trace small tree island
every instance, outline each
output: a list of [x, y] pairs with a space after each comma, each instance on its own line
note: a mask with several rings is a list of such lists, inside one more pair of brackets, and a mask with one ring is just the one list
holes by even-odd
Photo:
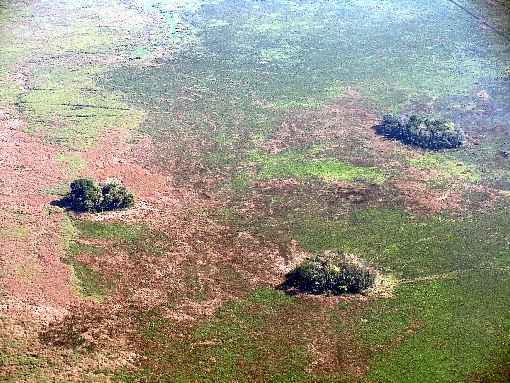
[[374, 286], [377, 274], [377, 271], [355, 256], [348, 254], [340, 254], [332, 252], [327, 252], [313, 257], [306, 260], [286, 276], [286, 281], [283, 286], [286, 289], [293, 289], [301, 292], [315, 294], [327, 294], [338, 295], [347, 293], [352, 294], [360, 293]]
[[67, 207], [71, 210], [78, 212], [98, 212], [124, 209], [133, 206], [134, 202], [134, 197], [119, 180], [111, 180], [101, 184], [91, 179], [83, 178], [71, 182], [70, 187], [70, 192], [65, 196], [61, 202], [63, 206]]
[[380, 124], [375, 126], [376, 132], [384, 137], [401, 141], [403, 143], [420, 147], [426, 149], [435, 150], [456, 148], [462, 146], [465, 140], [465, 136], [463, 130], [455, 126], [454, 122], [443, 120], [434, 120], [419, 116], [413, 115], [408, 118], [399, 118], [392, 115], [386, 115]]

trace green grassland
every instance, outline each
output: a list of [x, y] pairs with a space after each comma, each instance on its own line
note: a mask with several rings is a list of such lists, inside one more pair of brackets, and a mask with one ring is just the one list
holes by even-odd
[[[0, 106], [25, 119], [27, 131], [60, 148], [56, 160], [65, 166], [70, 177], [78, 175], [86, 164], [78, 153], [96, 145], [102, 135], [121, 129], [152, 137], [155, 151], [150, 161], [174, 176], [176, 185], [200, 189], [203, 178], [214, 179], [214, 187], [205, 190], [221, 202], [222, 210], [212, 209], [204, 213], [236, 234], [246, 233], [286, 250], [294, 243], [311, 254], [329, 250], [351, 252], [370, 263], [395, 283], [388, 296], [349, 297], [343, 300], [289, 295], [270, 284], [248, 285], [242, 274], [252, 262], [241, 250], [232, 266], [204, 257], [208, 246], [224, 245], [219, 252], [230, 253], [233, 239], [223, 232], [206, 237], [199, 229], [184, 245], [189, 251], [172, 258], [173, 235], [144, 224], [64, 218], [61, 235], [77, 296], [104, 306], [109, 298], [129, 301], [126, 312], [132, 350], [139, 357], [133, 365], [100, 372], [117, 382], [506, 382], [510, 345], [510, 200], [504, 196], [510, 189], [509, 163], [500, 152], [507, 148], [509, 127], [508, 82], [501, 75], [510, 64], [508, 41], [485, 28], [453, 4], [437, 0], [421, 2], [403, 0], [301, 1], [183, 1], [176, 7], [166, 1], [111, 2], [91, 1], [59, 1], [52, 14], [49, 1], [32, 7], [0, 5]], [[333, 123], [350, 124], [351, 112], [380, 117], [386, 112], [420, 112], [453, 119], [466, 130], [469, 140], [467, 147], [449, 152], [424, 152], [366, 137], [371, 125], [351, 127], [347, 135], [325, 136], [310, 133], [328, 122], [309, 115], [334, 115]], [[406, 208], [395, 185], [415, 172], [429, 176], [419, 184], [426, 188], [478, 187], [497, 197], [487, 206], [473, 207], [462, 200], [462, 210], [423, 214]], [[190, 322], [175, 320], [168, 313], [184, 304], [195, 307], [210, 302], [211, 290], [226, 295], [212, 315], [203, 315]], [[46, 358], [22, 359], [0, 348], [0, 366], [31, 366], [25, 380], [48, 368]], [[158, 286], [166, 299], [155, 307], [141, 309], [132, 304], [137, 291]], [[270, 149], [276, 136], [289, 125], [302, 133], [302, 141], [277, 150]], [[486, 15], [498, 26], [501, 20], [481, 2], [468, 1], [465, 5]], [[261, 190], [257, 184], [291, 180], [292, 190]], [[22, 226], [0, 229], [0, 235], [21, 240], [28, 235]], [[362, 200], [338, 197], [337, 185], [362, 196]], [[105, 256], [123, 260], [114, 271]], [[160, 270], [173, 270], [182, 280], [173, 279]], [[355, 102], [358, 109], [342, 110], [345, 102]], [[478, 95], [483, 89], [491, 95], [485, 102]], [[60, 184], [45, 193], [59, 193]], [[115, 18], [121, 9], [126, 19]], [[33, 36], [21, 41], [28, 30]]]
[[[498, 77], [508, 59], [505, 42], [482, 32], [465, 40], [465, 32], [474, 27], [471, 20], [454, 7], [445, 3], [377, 2], [300, 3], [274, 2], [235, 4], [225, 2], [205, 7], [200, 15], [204, 20], [203, 51], [183, 53], [179, 61], [150, 72], [124, 69], [110, 74], [108, 81], [124, 91], [129, 101], [152, 109], [142, 130], [179, 148], [160, 155], [179, 155], [190, 136], [202, 145], [202, 152], [184, 151], [183, 165], [200, 162], [213, 174], [227, 175], [227, 184], [235, 194], [232, 210], [236, 211], [236, 201], [250, 199], [252, 180], [293, 179], [299, 182], [366, 181], [384, 185], [387, 177], [399, 178], [391, 169], [360, 166], [333, 157], [328, 157], [312, 148], [321, 141], [308, 140], [308, 148], [275, 154], [252, 150], [271, 136], [290, 113], [325, 107], [344, 94], [346, 88], [356, 89], [378, 113], [405, 111], [426, 103], [434, 105], [432, 112], [442, 117], [441, 106], [456, 98], [470, 100], [480, 81]], [[493, 381], [504, 378], [500, 369], [508, 349], [508, 299], [507, 202], [497, 210], [454, 218], [444, 214], [422, 217], [393, 208], [348, 208], [352, 213], [330, 220], [308, 210], [304, 201], [300, 212], [260, 211], [256, 222], [239, 216], [228, 221], [264, 235], [278, 229], [288, 233], [269, 238], [293, 238], [308, 251], [341, 250], [356, 253], [399, 281], [392, 297], [348, 306], [338, 320], [338, 307], [329, 309], [329, 325], [339, 330], [330, 336], [332, 354], [341, 359], [343, 342], [357, 344], [369, 369], [363, 382], [440, 382], [467, 381], [479, 371], [495, 371]], [[166, 360], [179, 366], [165, 374], [151, 364], [139, 375], [119, 374], [119, 382], [134, 379], [186, 381], [358, 381], [348, 373], [315, 375], [305, 368], [311, 353], [299, 339], [314, 339], [314, 311], [298, 298], [285, 298], [276, 310], [279, 318], [299, 319], [289, 331], [283, 323], [276, 330], [268, 329], [262, 317], [265, 310], [256, 305], [247, 316], [231, 307], [253, 307], [252, 298], [226, 306], [189, 335], [188, 342], [196, 342], [197, 334], [208, 344], [197, 349], [166, 341], [169, 323], [163, 323], [161, 336], [151, 336]], [[450, 154], [436, 153], [396, 159], [406, 166], [435, 173], [435, 184], [453, 182], [476, 184], [495, 176], [494, 165], [482, 166], [467, 149]], [[282, 350], [271, 348], [270, 344], [285, 345], [287, 358], [280, 362]], [[179, 111], [179, 120], [169, 121], [168, 114]], [[271, 201], [286, 201], [291, 197], [274, 195]], [[274, 296], [263, 296], [263, 304], [270, 305]], [[280, 375], [292, 371], [293, 376]]]

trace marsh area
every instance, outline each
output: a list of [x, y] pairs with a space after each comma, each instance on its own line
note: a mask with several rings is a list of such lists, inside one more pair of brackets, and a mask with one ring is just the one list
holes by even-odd
[[[508, 0], [370, 0], [320, 1], [296, 0], [0, 0], [0, 375], [6, 382], [472, 382], [507, 382], [510, 377], [510, 4]], [[378, 269], [383, 277], [370, 293], [329, 296], [288, 293], [280, 288], [286, 274], [306, 258], [329, 251], [352, 253]], [[465, 131], [466, 143], [458, 149], [430, 151], [377, 136], [373, 127], [387, 114], [419, 114], [451, 120]], [[129, 210], [92, 214], [73, 214], [50, 204], [66, 193], [70, 181], [79, 177], [118, 178], [135, 194], [135, 206]]]

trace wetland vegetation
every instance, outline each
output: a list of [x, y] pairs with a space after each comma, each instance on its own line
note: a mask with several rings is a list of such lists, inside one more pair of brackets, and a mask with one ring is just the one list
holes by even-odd
[[[0, 244], [5, 254], [0, 254], [0, 379], [9, 382], [410, 382], [507, 382], [510, 378], [510, 162], [506, 153], [510, 150], [509, 7], [506, 1], [465, 0], [461, 2], [390, 0], [309, 1], [165, 0], [0, 0], [0, 204]], [[70, 182], [74, 209], [102, 214], [71, 214], [50, 203], [64, 194]], [[381, 135], [373, 129], [387, 114], [428, 118], [387, 119]], [[324, 254], [353, 254], [363, 258], [335, 259], [323, 260]], [[103, 185], [93, 182], [114, 177], [122, 182]], [[294, 289], [282, 290], [290, 273]]]

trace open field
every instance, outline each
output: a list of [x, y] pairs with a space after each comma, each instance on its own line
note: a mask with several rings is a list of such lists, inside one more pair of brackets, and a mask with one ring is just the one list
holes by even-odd
[[[433, 383], [469, 382], [501, 383], [510, 381], [510, 5], [506, 0], [413, 1], [401, 0], [297, 1], [171, 0], [0, 0], [0, 349], [0, 382], [288, 382]], [[281, 288], [287, 273], [309, 256], [327, 251], [349, 252], [367, 261], [382, 274], [377, 288], [363, 295], [324, 296], [288, 293]], [[456, 150], [431, 152], [381, 138], [372, 128], [387, 113], [420, 113], [452, 120], [466, 131], [466, 145]], [[113, 212], [74, 214], [52, 204], [66, 193], [69, 182], [78, 177], [118, 178], [136, 195], [134, 208]]]

